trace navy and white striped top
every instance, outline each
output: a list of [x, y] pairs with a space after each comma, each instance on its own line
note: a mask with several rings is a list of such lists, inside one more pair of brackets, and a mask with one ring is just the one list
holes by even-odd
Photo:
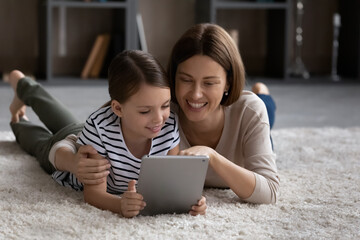
[[[82, 145], [92, 145], [98, 152], [101, 155], [109, 160], [111, 165], [110, 172], [107, 178], [107, 192], [114, 194], [121, 194], [127, 190], [128, 182], [133, 179], [138, 180], [141, 163], [141, 159], [134, 157], [128, 149], [124, 140], [121, 128], [120, 118], [112, 111], [111, 107], [104, 107], [91, 114], [87, 120], [77, 142]], [[167, 155], [168, 151], [172, 149], [178, 145], [180, 141], [179, 135], [177, 115], [171, 112], [169, 118], [167, 119], [158, 136], [152, 139], [150, 151], [148, 155]], [[53, 173], [53, 177], [59, 184], [71, 187], [76, 190], [82, 190], [83, 186], [72, 173], [57, 171]]]

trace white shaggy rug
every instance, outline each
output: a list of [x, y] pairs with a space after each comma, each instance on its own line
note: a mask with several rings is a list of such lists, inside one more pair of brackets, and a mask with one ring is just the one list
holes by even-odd
[[208, 210], [206, 216], [193, 217], [187, 214], [177, 215], [164, 215], [153, 217], [138, 217], [131, 219], [123, 219], [110, 212], [99, 210], [83, 202], [81, 193], [59, 186], [40, 168], [35, 159], [24, 153], [14, 141], [13, 135], [9, 132], [0, 132], [0, 239], [174, 239], [360, 239], [360, 128], [301, 128], [273, 130], [273, 138], [278, 158], [277, 162], [281, 181], [281, 195], [276, 205], [257, 205], [242, 203], [230, 190], [208, 189], [204, 191], [208, 202]]

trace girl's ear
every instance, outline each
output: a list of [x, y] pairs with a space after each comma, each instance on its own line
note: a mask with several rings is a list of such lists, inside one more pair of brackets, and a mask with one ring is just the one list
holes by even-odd
[[122, 117], [123, 113], [122, 110], [122, 106], [118, 101], [114, 100], [111, 101], [111, 106], [112, 110], [118, 117]]

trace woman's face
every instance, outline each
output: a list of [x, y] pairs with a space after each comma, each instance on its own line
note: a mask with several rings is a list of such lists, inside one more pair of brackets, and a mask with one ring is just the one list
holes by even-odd
[[188, 120], [196, 122], [213, 118], [213, 114], [217, 114], [224, 92], [228, 91], [228, 86], [226, 78], [226, 73], [223, 67], [208, 56], [200, 55], [195, 55], [178, 65], [175, 80], [175, 88], [176, 98], [183, 112]]

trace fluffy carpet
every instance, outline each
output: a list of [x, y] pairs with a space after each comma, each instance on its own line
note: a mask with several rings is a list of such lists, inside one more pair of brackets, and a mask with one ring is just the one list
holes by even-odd
[[299, 128], [274, 130], [273, 137], [281, 183], [281, 194], [276, 205], [258, 205], [243, 203], [229, 190], [207, 189], [203, 192], [207, 198], [208, 208], [206, 216], [193, 217], [186, 214], [149, 217], [136, 217], [132, 219], [123, 219], [110, 212], [99, 210], [83, 202], [82, 194], [57, 185], [49, 176], [45, 174], [34, 159], [23, 152], [14, 141], [13, 135], [8, 132], [0, 132], [0, 223], [0, 239], [360, 239], [360, 128]]

